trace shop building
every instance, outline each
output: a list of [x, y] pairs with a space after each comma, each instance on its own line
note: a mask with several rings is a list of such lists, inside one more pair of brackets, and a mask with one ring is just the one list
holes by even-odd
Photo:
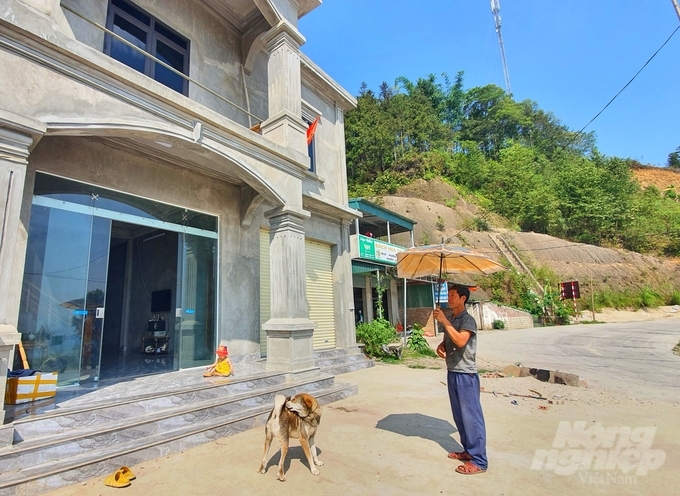
[[97, 381], [173, 371], [210, 364], [219, 343], [227, 344], [233, 361], [267, 358], [267, 369], [299, 372], [314, 368], [313, 353], [318, 350], [355, 347], [350, 226], [360, 214], [348, 204], [344, 144], [344, 113], [356, 105], [355, 99], [299, 50], [305, 41], [297, 20], [321, 4], [321, 0], [0, 0], [0, 223], [0, 384], [4, 385], [8, 367], [13, 368], [15, 345], [22, 341], [32, 368], [59, 370], [59, 386], [91, 384]]
[[[397, 253], [414, 245], [413, 232], [416, 222], [363, 198], [349, 199], [349, 206], [363, 214], [350, 224], [350, 240], [352, 259], [354, 317], [356, 322], [370, 322], [378, 317], [378, 296], [382, 292], [382, 301], [383, 317], [394, 325], [404, 322], [399, 307], [404, 305], [399, 298], [399, 293], [403, 294], [404, 280], [397, 279]], [[378, 290], [377, 285], [382, 286], [383, 290]], [[398, 239], [401, 243], [392, 243]]]

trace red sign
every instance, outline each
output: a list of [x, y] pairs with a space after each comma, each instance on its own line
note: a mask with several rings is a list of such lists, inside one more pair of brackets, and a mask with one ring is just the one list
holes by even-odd
[[576, 299], [580, 298], [580, 294], [579, 283], [578, 281], [569, 281], [560, 283], [561, 295], [561, 299]]

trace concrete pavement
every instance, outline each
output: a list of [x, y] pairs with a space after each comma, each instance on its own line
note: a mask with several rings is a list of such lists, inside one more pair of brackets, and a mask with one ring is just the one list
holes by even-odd
[[[579, 391], [583, 399], [541, 411], [539, 401], [500, 394], [481, 394], [487, 423], [490, 470], [482, 475], [466, 476], [453, 472], [458, 463], [446, 458], [447, 451], [459, 449], [446, 395], [445, 370], [412, 369], [402, 365], [377, 364], [376, 367], [339, 376], [339, 381], [357, 383], [359, 395], [325, 406], [317, 438], [320, 459], [325, 463], [319, 476], [311, 475], [298, 445], [293, 441], [287, 464], [288, 482], [276, 481], [277, 452], [272, 451], [267, 474], [256, 474], [261, 459], [264, 434], [261, 427], [180, 453], [148, 461], [132, 467], [138, 478], [126, 489], [115, 489], [104, 486], [103, 477], [56, 491], [52, 496], [125, 494], [150, 496], [227, 494], [246, 495], [365, 495], [429, 495], [452, 494], [492, 495], [599, 494], [668, 494], [669, 487], [680, 487], [680, 476], [674, 468], [680, 458], [680, 432], [676, 421], [679, 409], [667, 404], [640, 405], [597, 401], [604, 395], [593, 389]], [[589, 474], [557, 475], [554, 470], [531, 470], [536, 450], [551, 448], [560, 421], [574, 421], [599, 422], [606, 426], [657, 425], [659, 433], [655, 442], [667, 455], [668, 463], [650, 475], [615, 485], [599, 483]], [[487, 393], [512, 387], [526, 393], [529, 387], [552, 392], [567, 392], [567, 386], [548, 385], [529, 378], [516, 379], [482, 379]]]

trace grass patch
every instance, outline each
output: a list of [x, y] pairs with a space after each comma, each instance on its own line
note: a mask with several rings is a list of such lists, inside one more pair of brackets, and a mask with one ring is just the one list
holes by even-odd
[[[616, 310], [629, 309], [638, 310], [642, 308], [656, 308], [666, 303], [665, 298], [657, 291], [649, 287], [646, 287], [641, 290], [636, 292], [631, 290], [617, 291], [606, 289], [602, 291], [596, 291], [594, 297], [596, 311], [604, 307], [616, 309]], [[667, 296], [667, 301], [672, 301], [680, 296], [672, 294]]]
[[389, 355], [391, 356], [383, 356], [379, 358], [377, 358], [377, 360], [383, 363], [390, 364], [398, 364], [402, 363], [403, 359], [403, 357], [402, 356], [402, 360], [396, 358], [396, 357]]
[[424, 365], [418, 364], [410, 364], [409, 363], [408, 368], [417, 369], [424, 369], [429, 368]]
[[583, 321], [579, 321], [579, 324], [600, 324], [605, 322], [594, 320], [581, 320]]
[[673, 353], [680, 356], [680, 341], [673, 349]]

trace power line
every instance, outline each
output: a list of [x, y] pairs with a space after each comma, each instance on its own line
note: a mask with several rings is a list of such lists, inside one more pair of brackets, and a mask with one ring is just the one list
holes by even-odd
[[580, 130], [576, 133], [574, 137], [563, 149], [572, 144], [585, 129], [603, 113], [606, 109], [636, 78], [655, 57], [671, 39], [680, 28], [680, 26], [678, 26], [665, 41], [654, 53], [637, 72], [615, 96]]

